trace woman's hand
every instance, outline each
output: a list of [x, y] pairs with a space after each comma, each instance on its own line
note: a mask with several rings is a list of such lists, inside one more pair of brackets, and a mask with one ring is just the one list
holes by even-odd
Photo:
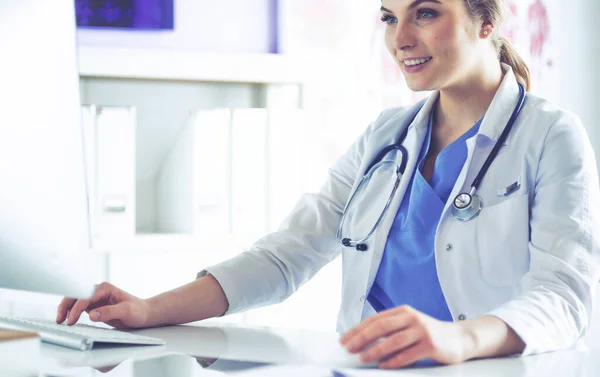
[[473, 348], [473, 338], [469, 331], [459, 323], [439, 321], [408, 306], [404, 306], [385, 311], [368, 318], [343, 336], [339, 341], [352, 353], [359, 353], [361, 361], [365, 363], [378, 362], [380, 368], [391, 369], [407, 366], [425, 358], [431, 359], [443, 364], [455, 364], [467, 360]]
[[103, 283], [96, 286], [96, 290], [91, 298], [86, 300], [79, 300], [71, 298], [63, 298], [58, 308], [56, 322], [61, 323], [67, 320], [67, 324], [71, 325], [77, 322], [83, 311], [89, 313], [89, 318], [95, 322], [102, 322], [119, 329], [148, 327], [152, 326], [149, 320], [151, 312], [151, 308], [147, 301], [131, 295], [108, 283]]

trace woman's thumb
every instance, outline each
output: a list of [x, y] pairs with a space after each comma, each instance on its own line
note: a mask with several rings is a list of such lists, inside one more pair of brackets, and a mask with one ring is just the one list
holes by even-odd
[[89, 316], [92, 321], [105, 322], [112, 320], [118, 319], [119, 320], [123, 319], [125, 312], [125, 308], [123, 304], [119, 302], [119, 304], [103, 306], [104, 307], [97, 308], [90, 312]]

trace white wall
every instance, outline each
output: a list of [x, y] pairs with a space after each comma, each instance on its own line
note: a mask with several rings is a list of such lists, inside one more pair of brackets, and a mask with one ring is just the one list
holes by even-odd
[[600, 161], [600, 108], [597, 95], [600, 84], [600, 71], [597, 66], [600, 58], [600, 41], [597, 30], [600, 13], [600, 2], [596, 0], [580, 0], [578, 1], [560, 1], [558, 7], [559, 11], [552, 13], [552, 25], [557, 28], [553, 35], [556, 40], [557, 52], [556, 61], [557, 75], [554, 79], [560, 88], [558, 98], [554, 99], [559, 105], [579, 115], [590, 136], [598, 161]]
[[[557, 30], [554, 34], [557, 47], [556, 62], [558, 75], [555, 79], [560, 89], [559, 94], [555, 100], [559, 105], [577, 114], [588, 131], [596, 156], [597, 161], [600, 162], [600, 103], [597, 96], [597, 92], [600, 85], [600, 71], [597, 66], [600, 56], [600, 41], [597, 30], [598, 20], [600, 13], [600, 2], [596, 0], [560, 1], [559, 10], [553, 14], [552, 24], [557, 26]], [[600, 290], [596, 289], [596, 305], [587, 342], [594, 349], [600, 348]]]

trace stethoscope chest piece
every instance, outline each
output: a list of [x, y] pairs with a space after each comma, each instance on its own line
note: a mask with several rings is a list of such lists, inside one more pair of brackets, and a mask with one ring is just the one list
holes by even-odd
[[453, 216], [457, 219], [461, 221], [468, 221], [478, 216], [482, 209], [482, 201], [478, 195], [464, 192], [456, 196], [453, 202], [452, 209]]

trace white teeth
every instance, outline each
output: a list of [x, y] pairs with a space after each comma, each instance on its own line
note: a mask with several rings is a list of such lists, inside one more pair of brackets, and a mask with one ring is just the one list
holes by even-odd
[[408, 66], [413, 66], [421, 64], [428, 62], [432, 58], [423, 58], [421, 59], [415, 59], [405, 60], [404, 63]]

